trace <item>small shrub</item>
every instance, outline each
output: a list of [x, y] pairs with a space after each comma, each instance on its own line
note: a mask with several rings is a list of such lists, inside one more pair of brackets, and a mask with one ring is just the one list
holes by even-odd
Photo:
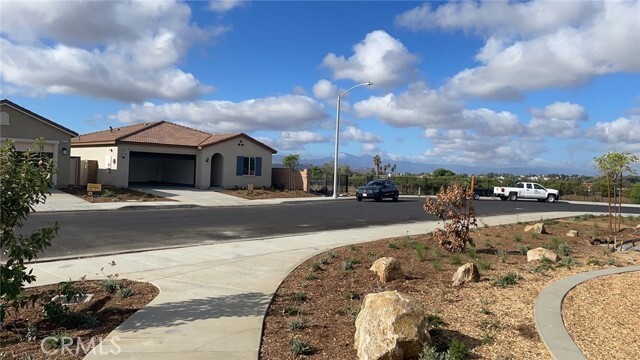
[[334, 258], [337, 257], [336, 253], [334, 252], [336, 251], [330, 250], [327, 252], [327, 256], [330, 258]]
[[388, 245], [389, 248], [394, 249], [398, 249], [400, 248], [399, 245], [393, 242], [390, 242]]
[[479, 269], [482, 270], [490, 270], [492, 269], [492, 265], [490, 261], [482, 260], [478, 260], [477, 263]]
[[438, 258], [431, 260], [431, 262], [432, 268], [436, 271], [441, 271], [442, 269], [442, 261]]
[[558, 245], [556, 249], [557, 249], [558, 255], [563, 256], [569, 256], [571, 253], [571, 247], [567, 242], [563, 242], [559, 244]]
[[345, 271], [349, 271], [353, 270], [353, 266], [361, 263], [360, 260], [359, 260], [355, 258], [349, 258], [342, 262], [342, 269]]
[[518, 235], [514, 235], [514, 241], [518, 243], [522, 241], [522, 239], [521, 235], [517, 234]]
[[527, 252], [532, 249], [527, 245], [521, 245], [518, 250], [521, 255], [527, 255]]
[[507, 286], [516, 284], [523, 277], [518, 274], [514, 272], [510, 272], [505, 275], [499, 278], [492, 281], [491, 284], [494, 286], [501, 287], [505, 287]]
[[578, 265], [577, 261], [572, 257], [570, 256], [566, 256], [561, 258], [560, 262], [558, 262], [557, 267], [565, 267], [570, 268]]
[[557, 251], [558, 247], [560, 246], [561, 242], [558, 238], [553, 237], [550, 242], [544, 245], [544, 247], [548, 249], [553, 251]]
[[73, 339], [68, 332], [59, 331], [48, 337], [44, 341], [44, 347], [51, 350], [56, 349], [61, 349], [66, 347], [70, 347], [73, 343]]
[[291, 320], [288, 325], [288, 329], [293, 330], [299, 330], [304, 329], [308, 327], [308, 324], [304, 321], [301, 319], [297, 318], [292, 320]]
[[441, 258], [443, 255], [443, 253], [441, 249], [439, 248], [434, 248], [432, 253], [435, 258]]
[[488, 239], [484, 241], [484, 247], [491, 249], [494, 248], [494, 244], [489, 240]]
[[537, 240], [541, 237], [538, 236], [540, 235], [536, 233], [532, 233], [531, 236], [531, 237], [533, 240]]
[[441, 317], [437, 315], [429, 314], [427, 317], [427, 321], [430, 329], [440, 328], [446, 326], [445, 322]]
[[360, 311], [360, 308], [356, 306], [350, 306], [345, 309], [345, 314], [351, 317], [355, 320]]
[[84, 329], [91, 329], [97, 327], [100, 323], [100, 322], [97, 316], [90, 312], [86, 312], [88, 313], [80, 313], [75, 316], [74, 322], [80, 327]]
[[601, 266], [602, 264], [599, 259], [591, 258], [587, 261], [587, 265], [590, 265]]
[[477, 259], [477, 252], [476, 248], [472, 247], [467, 247], [465, 251], [467, 255], [468, 255], [470, 259], [475, 260]]
[[448, 344], [448, 348], [447, 353], [451, 360], [465, 360], [469, 358], [470, 354], [469, 350], [464, 343], [459, 341], [455, 339], [451, 339]]
[[617, 263], [615, 258], [613, 257], [609, 257], [608, 259], [607, 257], [606, 265], [615, 266]]
[[113, 294], [119, 289], [120, 285], [118, 281], [113, 278], [109, 278], [101, 282], [102, 289], [107, 292]]
[[425, 261], [426, 259], [426, 250], [423, 245], [423, 247], [416, 247], [415, 249], [416, 253], [416, 257], [421, 261]]
[[506, 263], [508, 258], [508, 254], [507, 251], [503, 250], [499, 250], [498, 253], [500, 260], [502, 263]]
[[296, 316], [301, 314], [301, 310], [299, 308], [295, 307], [287, 307], [283, 310], [283, 314], [289, 316]]
[[302, 355], [312, 355], [315, 351], [315, 349], [310, 346], [307, 342], [300, 340], [299, 336], [295, 335], [297, 336], [292, 337], [290, 341], [290, 343], [291, 347], [290, 352], [297, 356]]
[[347, 249], [351, 251], [355, 251], [357, 249], [355, 245], [351, 244], [349, 244], [348, 246], [347, 244]]
[[319, 262], [322, 265], [327, 265], [329, 264], [329, 260], [326, 258], [321, 258]]
[[72, 302], [77, 300], [85, 296], [83, 292], [77, 288], [70, 282], [62, 282], [58, 284], [58, 290], [63, 298], [68, 302]]
[[486, 319], [481, 322], [479, 326], [482, 331], [494, 331], [499, 329], [500, 325], [500, 321], [498, 319], [494, 319], [490, 320]]
[[308, 273], [307, 273], [304, 278], [306, 280], [313, 280], [317, 279], [317, 276], [312, 272]]
[[308, 299], [308, 297], [306, 293], [302, 292], [297, 292], [291, 295], [292, 299], [292, 300], [298, 302], [306, 302]]
[[350, 300], [359, 300], [361, 295], [356, 292], [352, 291], [349, 291], [344, 294], [345, 299]]
[[543, 273], [547, 271], [552, 270], [555, 268], [554, 263], [553, 261], [547, 258], [542, 258], [539, 262], [537, 266], [532, 270], [532, 272], [539, 273]]
[[119, 288], [116, 292], [116, 296], [120, 297], [121, 298], [128, 298], [134, 295], [134, 292], [132, 288], [130, 287], [121, 287], [123, 288]]
[[313, 272], [317, 272], [322, 270], [322, 268], [320, 264], [315, 262], [311, 264], [311, 271]]
[[462, 257], [458, 254], [457, 253], [450, 256], [450, 264], [453, 265], [461, 265], [462, 263]]
[[24, 338], [27, 342], [31, 342], [36, 340], [38, 335], [38, 327], [35, 325], [28, 325], [27, 328]]
[[482, 339], [482, 343], [485, 345], [490, 345], [494, 343], [495, 341], [495, 336], [493, 333], [489, 332], [484, 332], [483, 335]]

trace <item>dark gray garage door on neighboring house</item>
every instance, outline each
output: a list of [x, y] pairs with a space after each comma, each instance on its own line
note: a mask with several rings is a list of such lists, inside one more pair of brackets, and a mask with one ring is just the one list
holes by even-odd
[[196, 156], [194, 155], [136, 152], [130, 152], [129, 175], [129, 183], [159, 183], [195, 186]]

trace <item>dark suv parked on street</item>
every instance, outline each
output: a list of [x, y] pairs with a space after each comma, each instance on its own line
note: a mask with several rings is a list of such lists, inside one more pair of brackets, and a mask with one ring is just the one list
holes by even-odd
[[356, 194], [357, 201], [362, 201], [362, 199], [373, 199], [380, 202], [383, 198], [390, 198], [394, 201], [397, 201], [399, 197], [399, 191], [397, 186], [395, 182], [391, 180], [374, 180], [369, 182], [365, 185], [358, 188]]

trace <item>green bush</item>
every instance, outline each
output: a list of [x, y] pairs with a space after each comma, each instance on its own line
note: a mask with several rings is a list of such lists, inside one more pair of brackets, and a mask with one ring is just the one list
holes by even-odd
[[292, 337], [290, 341], [291, 348], [290, 350], [293, 354], [298, 356], [303, 355], [311, 355], [315, 353], [315, 349], [308, 344], [307, 342], [300, 340], [299, 336], [295, 335], [297, 336]]
[[296, 301], [297, 302], [306, 302], [308, 299], [308, 297], [306, 293], [302, 292], [297, 292], [293, 294], [292, 295], [292, 300]]
[[501, 287], [505, 287], [507, 286], [516, 284], [521, 278], [522, 280], [522, 276], [514, 272], [510, 272], [505, 275], [499, 278], [492, 281], [491, 284], [494, 286]]

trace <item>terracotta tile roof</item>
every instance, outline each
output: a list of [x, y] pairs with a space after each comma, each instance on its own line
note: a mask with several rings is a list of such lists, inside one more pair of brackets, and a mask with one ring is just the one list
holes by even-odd
[[106, 130], [80, 135], [71, 139], [71, 145], [104, 145], [115, 144], [117, 141], [156, 125], [160, 124], [162, 122], [153, 122], [151, 123], [144, 123], [127, 126], [116, 128], [111, 128]]
[[276, 150], [258, 141], [243, 133], [213, 134], [165, 121], [144, 123], [127, 126], [81, 135], [72, 139], [70, 143], [74, 146], [92, 146], [115, 145], [118, 143], [129, 143], [163, 145], [173, 146], [196, 147], [204, 147], [232, 139], [238, 137], [244, 137], [262, 146], [273, 153], [277, 153]]

